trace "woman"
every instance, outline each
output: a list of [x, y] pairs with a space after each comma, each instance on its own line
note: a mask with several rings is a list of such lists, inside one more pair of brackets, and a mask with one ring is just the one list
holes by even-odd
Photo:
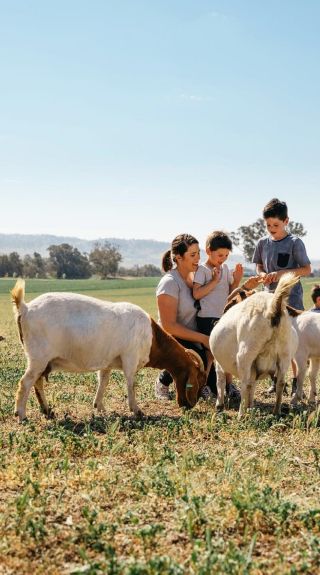
[[[196, 316], [197, 312], [192, 294], [192, 275], [197, 269], [200, 258], [199, 242], [190, 234], [179, 234], [172, 242], [171, 249], [164, 254], [162, 261], [162, 268], [166, 273], [161, 279], [156, 290], [159, 319], [161, 326], [186, 348], [193, 349], [200, 355], [205, 365], [207, 364], [205, 349], [209, 349], [209, 336], [198, 332], [196, 324]], [[169, 372], [161, 371], [155, 383], [155, 394], [158, 399], [170, 399], [169, 385], [173, 380]], [[209, 399], [211, 390], [216, 394], [216, 383], [215, 370], [211, 369], [207, 381], [208, 385], [204, 387], [201, 394], [204, 399]]]

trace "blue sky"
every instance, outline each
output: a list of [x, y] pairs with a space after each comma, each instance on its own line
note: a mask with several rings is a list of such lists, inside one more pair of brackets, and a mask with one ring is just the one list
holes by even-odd
[[169, 241], [180, 232], [192, 233], [203, 243], [207, 234], [214, 229], [234, 230], [257, 219], [267, 201], [275, 196], [288, 202], [290, 218], [303, 223], [308, 232], [305, 241], [310, 257], [320, 259], [318, 236], [320, 173], [319, 121], [320, 117], [320, 2], [316, 0], [224, 0], [9, 0], [0, 0], [0, 155], [1, 229], [3, 233], [45, 233], [77, 236], [90, 239], [101, 237], [146, 238]]

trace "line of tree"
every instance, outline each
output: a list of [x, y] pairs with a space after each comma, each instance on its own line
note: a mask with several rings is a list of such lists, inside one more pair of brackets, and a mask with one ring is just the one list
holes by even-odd
[[[77, 249], [66, 243], [49, 246], [48, 250], [49, 254], [48, 258], [44, 258], [36, 252], [32, 255], [25, 255], [22, 259], [17, 252], [13, 252], [8, 255], [0, 255], [0, 277], [19, 277], [39, 278], [52, 277], [70, 279], [85, 279], [95, 275], [105, 279], [109, 277], [122, 276], [144, 277], [149, 276], [161, 276], [161, 269], [151, 264], [129, 268], [119, 267], [122, 257], [117, 247], [106, 241], [102, 243], [97, 242], [90, 254], [82, 253]], [[233, 244], [241, 250], [247, 262], [251, 262], [254, 250], [258, 240], [267, 234], [264, 220], [260, 218], [248, 226], [242, 226], [230, 234]], [[287, 228], [288, 232], [302, 238], [307, 233], [302, 223], [290, 221]]]
[[49, 256], [45, 258], [35, 251], [32, 256], [28, 254], [22, 257], [16, 252], [4, 255], [0, 255], [0, 277], [16, 277], [41, 278], [52, 277], [60, 279], [86, 279], [95, 274], [103, 279], [110, 277], [135, 275], [135, 277], [153, 275], [161, 275], [160, 269], [152, 265], [136, 266], [132, 269], [127, 269], [122, 266], [119, 270], [119, 265], [122, 260], [122, 256], [117, 247], [107, 242], [101, 243], [97, 242], [90, 254], [82, 253], [76, 248], [66, 243], [58, 245], [52, 245], [48, 247]]

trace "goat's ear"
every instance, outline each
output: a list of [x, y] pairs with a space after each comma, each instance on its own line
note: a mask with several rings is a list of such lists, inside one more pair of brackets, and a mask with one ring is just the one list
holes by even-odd
[[223, 314], [225, 313], [232, 307], [238, 303], [236, 297], [234, 298], [225, 305], [223, 312]]
[[286, 306], [289, 316], [294, 317], [296, 317], [304, 313], [304, 310], [298, 310], [289, 305]]
[[193, 362], [200, 370], [204, 372], [205, 370], [204, 364], [202, 359], [199, 353], [192, 349], [185, 349], [185, 351], [186, 353]]
[[198, 386], [196, 382], [191, 383], [189, 378], [186, 384], [186, 397], [189, 405], [192, 407], [197, 403], [198, 395]]

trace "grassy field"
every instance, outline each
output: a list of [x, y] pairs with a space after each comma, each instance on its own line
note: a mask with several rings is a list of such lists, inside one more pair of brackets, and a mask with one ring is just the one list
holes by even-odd
[[[174, 402], [163, 403], [154, 399], [153, 385], [157, 372], [151, 369], [141, 370], [137, 378], [137, 398], [147, 417], [136, 421], [128, 411], [124, 379], [120, 372], [114, 372], [105, 399], [107, 413], [104, 417], [93, 414], [92, 405], [96, 385], [94, 374], [74, 375], [53, 373], [46, 387], [47, 395], [56, 414], [56, 420], [47, 420], [40, 414], [33, 391], [27, 404], [28, 422], [19, 426], [13, 415], [14, 397], [19, 379], [24, 371], [25, 361], [13, 321], [9, 292], [14, 282], [0, 279], [0, 334], [7, 336], [0, 344], [0, 574], [36, 574], [211, 575], [315, 574], [320, 573], [320, 471], [319, 412], [309, 412], [304, 404], [298, 412], [288, 410], [288, 397], [284, 402], [284, 415], [278, 420], [271, 415], [273, 401], [264, 393], [269, 382], [261, 382], [258, 387], [256, 409], [239, 422], [233, 409], [217, 415], [213, 405], [200, 401], [191, 412], [182, 412]], [[28, 301], [43, 291], [58, 290], [76, 291], [111, 300], [125, 300], [137, 303], [156, 317], [155, 292], [156, 279], [145, 280], [85, 281], [67, 281], [31, 280], [26, 283]], [[309, 293], [314, 281], [307, 278], [304, 282], [306, 307], [311, 305]]]

